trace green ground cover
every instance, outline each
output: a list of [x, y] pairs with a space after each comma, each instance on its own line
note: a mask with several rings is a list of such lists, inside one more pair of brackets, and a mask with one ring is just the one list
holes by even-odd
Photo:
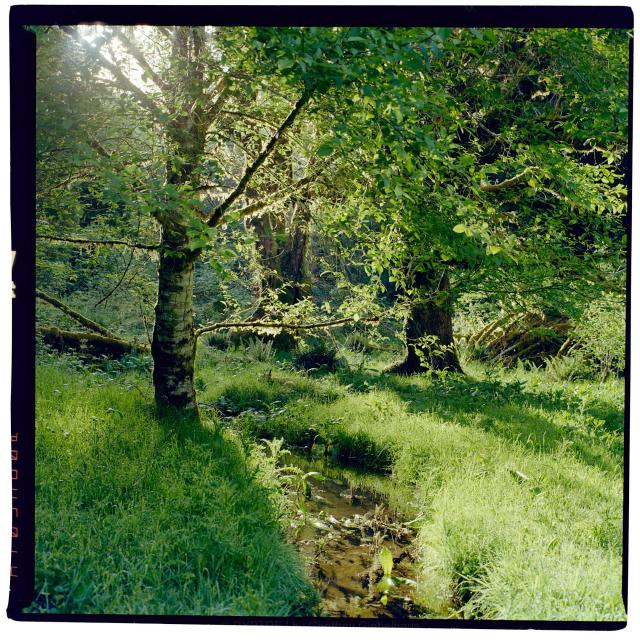
[[271, 460], [256, 447], [246, 447], [231, 434], [222, 432], [210, 421], [202, 429], [174, 420], [155, 419], [149, 378], [132, 373], [101, 374], [78, 371], [59, 362], [37, 367], [36, 596], [32, 611], [67, 613], [290, 616], [309, 613], [317, 599], [294, 548], [285, 542], [286, 510]]
[[383, 362], [371, 369], [342, 368], [333, 373], [296, 371], [287, 364], [252, 359], [245, 353], [224, 353], [205, 347], [200, 350], [197, 382], [206, 429], [154, 419], [148, 373], [67, 371], [67, 387], [61, 383], [60, 365], [44, 364], [38, 368], [37, 441], [37, 599], [33, 607], [58, 611], [242, 615], [290, 615], [310, 613], [315, 600], [296, 551], [284, 541], [288, 510], [271, 460], [255, 443], [261, 438], [284, 438], [287, 444], [317, 447], [340, 462], [391, 475], [389, 502], [402, 505], [416, 519], [419, 568], [417, 600], [434, 615], [537, 620], [624, 620], [625, 614], [621, 598], [624, 388], [621, 380], [554, 382], [543, 371], [490, 370], [474, 362], [465, 363], [466, 377], [404, 378], [381, 373]]

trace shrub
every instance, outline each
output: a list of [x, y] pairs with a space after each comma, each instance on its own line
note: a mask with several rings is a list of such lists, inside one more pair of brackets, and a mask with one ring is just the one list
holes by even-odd
[[611, 372], [623, 372], [625, 368], [626, 324], [624, 300], [610, 295], [593, 302], [586, 310], [574, 329], [574, 333], [586, 357], [593, 362], [598, 369], [602, 379], [606, 378]]
[[274, 356], [273, 341], [264, 341], [257, 338], [251, 338], [245, 346], [245, 353], [251, 360], [259, 362], [268, 362], [272, 361]]
[[544, 359], [545, 367], [548, 374], [552, 380], [560, 382], [574, 380], [582, 378], [588, 378], [590, 373], [590, 368], [583, 355], [579, 352], [562, 356], [548, 357]]
[[293, 362], [294, 366], [300, 369], [309, 370], [323, 369], [329, 371], [334, 371], [339, 368], [342, 364], [334, 347], [321, 340], [313, 340], [304, 348], [300, 350], [294, 355]]
[[207, 338], [207, 345], [212, 348], [220, 350], [224, 350], [228, 349], [229, 345], [229, 337], [228, 333], [215, 332], [211, 332]]

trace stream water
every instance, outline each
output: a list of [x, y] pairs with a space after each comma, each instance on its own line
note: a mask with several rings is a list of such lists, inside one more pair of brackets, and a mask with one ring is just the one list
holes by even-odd
[[[354, 484], [339, 467], [322, 460], [313, 460], [297, 454], [288, 454], [283, 462], [304, 471], [306, 476], [300, 492], [304, 497], [299, 503], [298, 519], [291, 525], [296, 531], [296, 543], [310, 565], [312, 578], [321, 597], [321, 615], [332, 617], [419, 617], [426, 613], [414, 603], [415, 575], [413, 556], [414, 530], [404, 522], [396, 510], [392, 509], [382, 493], [362, 489], [360, 483]], [[393, 559], [393, 567], [390, 575], [385, 576], [380, 559], [383, 548], [387, 549]], [[317, 472], [322, 475], [313, 475], [308, 472]]]

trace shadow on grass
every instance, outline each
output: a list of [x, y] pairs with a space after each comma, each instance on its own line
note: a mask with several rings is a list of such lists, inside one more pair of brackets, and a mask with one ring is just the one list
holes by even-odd
[[[312, 614], [318, 599], [292, 547], [284, 543], [278, 500], [279, 487], [269, 465], [260, 457], [246, 452], [241, 441], [224, 434], [214, 421], [199, 422], [171, 412], [158, 417], [152, 405], [136, 406], [128, 402], [128, 391], [112, 386], [109, 411], [100, 413], [100, 390], [89, 389], [84, 398], [78, 393], [59, 404], [40, 402], [41, 418], [55, 426], [38, 434], [38, 530], [35, 598], [29, 610], [36, 613], [114, 613], [131, 614], [299, 616]], [[102, 415], [87, 428], [85, 414], [77, 410], [82, 403], [91, 403], [93, 413]], [[66, 423], [58, 418], [60, 413], [69, 415]]]
[[[256, 437], [284, 437], [288, 443], [307, 447], [317, 436], [317, 425], [300, 424], [301, 415], [279, 415], [284, 408], [300, 401], [323, 404], [332, 403], [348, 392], [359, 394], [378, 389], [391, 392], [403, 402], [408, 412], [433, 414], [441, 420], [473, 425], [510, 442], [516, 442], [535, 452], [549, 454], [564, 449], [572, 450], [587, 464], [609, 469], [621, 463], [623, 453], [621, 412], [614, 404], [593, 397], [585, 401], [563, 389], [530, 389], [521, 381], [504, 381], [493, 379], [479, 379], [463, 375], [448, 375], [444, 377], [406, 377], [369, 371], [340, 369], [335, 372], [317, 371], [301, 379], [276, 371], [260, 376], [239, 376], [216, 390], [218, 396], [210, 398], [219, 414], [226, 417], [239, 417], [250, 424], [249, 431]], [[372, 454], [365, 467], [379, 465], [383, 454], [385, 465], [390, 466], [390, 453], [364, 433], [354, 434], [351, 430], [332, 424], [325, 429], [320, 425], [322, 439], [336, 441], [341, 445], [340, 456], [348, 456], [342, 461], [351, 464], [365, 451]]]
[[[588, 464], [609, 469], [613, 459], [621, 462], [623, 454], [622, 434], [623, 426], [621, 413], [614, 404], [592, 399], [585, 405], [561, 389], [529, 391], [521, 381], [506, 382], [497, 380], [483, 380], [463, 375], [448, 375], [427, 380], [423, 378], [413, 379], [392, 374], [380, 374], [342, 370], [333, 374], [338, 381], [354, 391], [366, 392], [375, 389], [391, 391], [402, 401], [410, 413], [433, 413], [441, 419], [465, 423], [473, 416], [473, 424], [508, 441], [517, 442], [540, 453], [552, 453], [563, 447], [570, 447]], [[547, 418], [547, 413], [559, 414], [557, 422]]]

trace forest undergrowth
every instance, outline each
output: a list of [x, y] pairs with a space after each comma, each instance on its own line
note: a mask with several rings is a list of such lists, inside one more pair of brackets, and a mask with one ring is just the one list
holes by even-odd
[[475, 361], [464, 362], [465, 375], [401, 377], [383, 372], [387, 362], [371, 360], [368, 367], [344, 364], [333, 371], [301, 372], [269, 351], [264, 358], [248, 350], [227, 352], [201, 347], [196, 378], [204, 427], [154, 416], [152, 390], [139, 358], [95, 367], [76, 360], [42, 357], [37, 376], [37, 597], [31, 609], [43, 612], [288, 616], [314, 614], [316, 597], [299, 556], [285, 538], [291, 512], [275, 464], [259, 441], [283, 438], [286, 446], [313, 448], [338, 463], [390, 475], [389, 504], [402, 505], [417, 527], [418, 582], [415, 600], [434, 617], [537, 620], [624, 620], [625, 613], [621, 595], [624, 382], [612, 377], [604, 381], [554, 381], [544, 369], [491, 369]]

